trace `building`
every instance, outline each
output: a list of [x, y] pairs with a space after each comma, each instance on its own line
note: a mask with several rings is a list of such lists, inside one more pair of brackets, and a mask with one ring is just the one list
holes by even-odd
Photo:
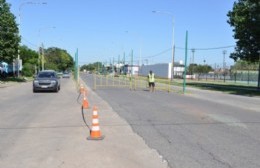
[[139, 74], [139, 69], [141, 68], [137, 65], [124, 65], [123, 70], [124, 74], [128, 74], [137, 75]]
[[[159, 77], [166, 78], [170, 79], [172, 76], [172, 63], [157, 63], [159, 64], [147, 65], [142, 65], [140, 68], [139, 75], [146, 76], [149, 72], [151, 69], [155, 74], [155, 75]], [[174, 63], [174, 77], [178, 77], [182, 78], [184, 71], [184, 65], [182, 61], [181, 61], [177, 63]]]

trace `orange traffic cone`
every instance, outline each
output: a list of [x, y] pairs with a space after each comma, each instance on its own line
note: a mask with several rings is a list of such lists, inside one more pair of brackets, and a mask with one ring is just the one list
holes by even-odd
[[104, 138], [104, 136], [101, 136], [101, 133], [99, 125], [98, 113], [97, 108], [95, 105], [93, 108], [92, 123], [92, 127], [90, 132], [90, 136], [86, 139], [91, 140], [103, 140]]
[[89, 104], [86, 97], [85, 92], [83, 92], [84, 94], [83, 103], [82, 104], [82, 108], [85, 109], [89, 108]]

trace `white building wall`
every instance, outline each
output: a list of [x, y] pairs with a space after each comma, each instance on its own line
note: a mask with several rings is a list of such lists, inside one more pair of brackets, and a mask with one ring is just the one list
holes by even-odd
[[133, 67], [128, 67], [126, 68], [126, 72], [127, 74], [138, 75], [139, 69], [139, 67], [137, 66], [131, 66]]
[[139, 75], [145, 76], [148, 75], [149, 71], [152, 70], [156, 77], [157, 76], [165, 78], [171, 78], [171, 63], [167, 64], [168, 63], [161, 63], [163, 64], [159, 64], [149, 65], [141, 66], [140, 70]]
[[[170, 79], [172, 75], [172, 63], [163, 63], [159, 64], [149, 65], [144, 65], [140, 67], [140, 70], [139, 75], [145, 76], [148, 75], [149, 71], [152, 70], [155, 74], [155, 76], [160, 76], [158, 77], [166, 78]], [[184, 67], [175, 65], [174, 70], [174, 75], [181, 76], [183, 76], [182, 75], [184, 71]]]

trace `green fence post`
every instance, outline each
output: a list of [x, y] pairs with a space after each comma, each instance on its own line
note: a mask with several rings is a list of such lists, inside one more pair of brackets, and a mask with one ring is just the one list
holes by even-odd
[[187, 57], [188, 51], [187, 53], [188, 39], [188, 31], [186, 31], [186, 35], [185, 46], [185, 62], [184, 71], [184, 75], [183, 80], [184, 78], [183, 87], [183, 92], [185, 95], [186, 85], [186, 73], [187, 67], [186, 69], [187, 65]]

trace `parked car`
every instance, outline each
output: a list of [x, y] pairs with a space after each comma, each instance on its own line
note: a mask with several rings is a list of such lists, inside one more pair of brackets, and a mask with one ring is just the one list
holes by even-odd
[[58, 77], [60, 77], [61, 78], [63, 74], [62, 72], [57, 72]]
[[63, 78], [70, 78], [70, 73], [68, 72], [63, 72], [62, 77]]
[[60, 78], [54, 70], [43, 70], [45, 71], [40, 71], [33, 81], [33, 92], [42, 91], [51, 91], [58, 92], [60, 89]]

